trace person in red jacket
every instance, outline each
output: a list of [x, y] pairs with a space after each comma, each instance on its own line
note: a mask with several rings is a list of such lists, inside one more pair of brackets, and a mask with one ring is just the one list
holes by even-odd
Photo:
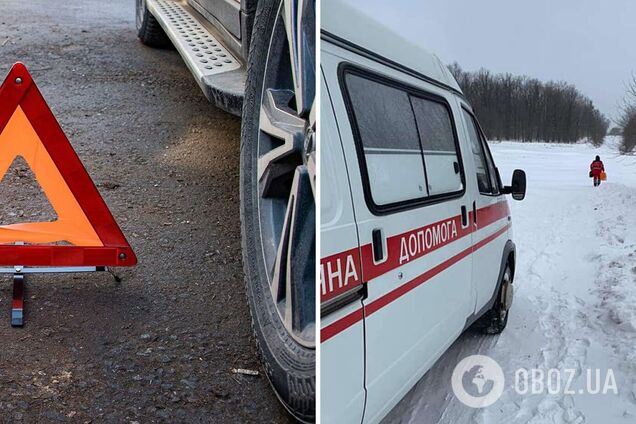
[[604, 165], [599, 156], [597, 155], [594, 161], [591, 163], [590, 168], [590, 173], [593, 178], [594, 184], [595, 187], [600, 185], [601, 181], [601, 174], [604, 170]]

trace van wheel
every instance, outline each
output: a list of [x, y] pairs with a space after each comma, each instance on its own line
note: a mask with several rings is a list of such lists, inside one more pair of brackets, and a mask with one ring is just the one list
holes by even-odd
[[241, 143], [241, 214], [243, 257], [247, 295], [257, 345], [266, 374], [282, 403], [298, 420], [315, 421], [316, 320], [315, 315], [315, 193], [316, 118], [314, 106], [315, 80], [315, 1], [298, 2], [275, 0], [261, 0], [257, 9], [249, 55], [245, 96], [243, 104]]
[[171, 42], [161, 26], [154, 16], [152, 15], [147, 7], [146, 0], [136, 0], [136, 27], [138, 37], [142, 43], [150, 47], [165, 48], [171, 46]]
[[500, 334], [506, 327], [513, 295], [513, 274], [509, 263], [507, 264], [503, 274], [498, 296], [492, 308], [481, 318], [477, 322], [477, 328], [486, 334]]

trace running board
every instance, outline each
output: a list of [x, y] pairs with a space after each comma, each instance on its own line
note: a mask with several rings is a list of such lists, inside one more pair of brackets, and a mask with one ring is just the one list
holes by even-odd
[[246, 76], [245, 66], [211, 33], [204, 23], [204, 18], [184, 1], [174, 0], [147, 0], [147, 7], [160, 24], [187, 65], [209, 101], [221, 108], [235, 115], [241, 116]]

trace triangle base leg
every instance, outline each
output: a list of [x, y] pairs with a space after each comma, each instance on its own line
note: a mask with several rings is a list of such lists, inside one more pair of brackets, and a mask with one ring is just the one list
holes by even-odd
[[25, 276], [22, 274], [14, 274], [12, 307], [11, 316], [11, 325], [14, 327], [23, 327], [24, 323], [24, 290]]

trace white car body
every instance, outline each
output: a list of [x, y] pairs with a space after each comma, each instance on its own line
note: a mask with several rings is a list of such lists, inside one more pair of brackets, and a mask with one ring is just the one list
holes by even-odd
[[[342, 0], [322, 2], [321, 83], [321, 396], [322, 423], [378, 423], [471, 323], [491, 307], [496, 297], [503, 268], [509, 260], [514, 270], [514, 256], [509, 209], [501, 190], [501, 183], [483, 136], [460, 89], [450, 72], [435, 56], [401, 37]], [[482, 173], [482, 187], [478, 185], [477, 171]], [[482, 188], [490, 183], [490, 194]]]

